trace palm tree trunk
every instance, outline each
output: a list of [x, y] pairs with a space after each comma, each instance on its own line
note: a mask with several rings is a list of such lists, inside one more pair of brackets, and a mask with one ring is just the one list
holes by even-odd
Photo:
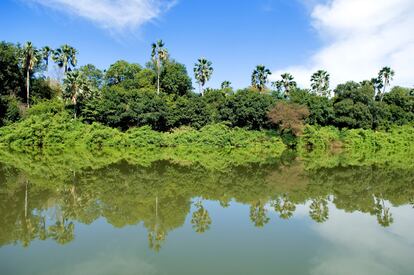
[[26, 80], [26, 85], [27, 91], [26, 89], [27, 95], [27, 106], [29, 109], [30, 105], [29, 99], [30, 93], [30, 71], [31, 70], [27, 69]]
[[160, 92], [160, 70], [158, 67], [157, 72], [157, 93], [159, 96]]

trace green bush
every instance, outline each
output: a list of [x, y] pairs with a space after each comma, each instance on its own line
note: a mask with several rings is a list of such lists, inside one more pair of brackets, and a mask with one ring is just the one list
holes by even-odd
[[223, 124], [208, 125], [199, 130], [188, 127], [179, 128], [171, 132], [158, 132], [153, 130], [148, 126], [132, 128], [124, 132], [96, 123], [90, 125], [74, 119], [66, 112], [59, 113], [54, 115], [46, 112], [40, 115], [31, 115], [21, 122], [6, 127], [0, 128], [0, 144], [8, 146], [22, 151], [26, 147], [60, 147], [64, 148], [71, 147], [99, 148], [106, 147], [174, 147], [183, 146], [231, 148], [240, 147], [246, 148], [251, 147], [269, 148], [278, 152], [282, 152], [285, 148], [280, 138], [271, 132], [263, 131], [250, 131], [239, 128], [231, 128]]

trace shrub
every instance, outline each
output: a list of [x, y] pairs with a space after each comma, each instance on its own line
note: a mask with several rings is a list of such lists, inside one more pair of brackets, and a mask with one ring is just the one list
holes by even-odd
[[309, 115], [309, 111], [306, 106], [300, 105], [294, 103], [278, 102], [274, 108], [269, 111], [268, 115], [269, 119], [283, 131], [289, 130], [296, 136], [301, 135], [304, 127], [304, 121]]

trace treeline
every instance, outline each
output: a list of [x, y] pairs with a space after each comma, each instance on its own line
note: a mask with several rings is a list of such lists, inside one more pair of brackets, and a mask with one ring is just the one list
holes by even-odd
[[[270, 70], [259, 64], [252, 73], [251, 86], [240, 90], [234, 90], [229, 81], [224, 81], [219, 89], [205, 88], [214, 71], [212, 62], [201, 57], [194, 66], [194, 76], [199, 86], [199, 93], [194, 91], [191, 79], [185, 66], [171, 58], [163, 42], [159, 41], [153, 44], [149, 62], [144, 66], [122, 60], [116, 62], [103, 72], [91, 64], [77, 68], [77, 50], [66, 44], [55, 50], [49, 47], [37, 48], [29, 42], [22, 46], [4, 42], [0, 42], [0, 125], [7, 125], [26, 117], [28, 113], [32, 114], [68, 112], [75, 118], [87, 123], [96, 122], [125, 131], [133, 127], [149, 125], [153, 130], [166, 131], [183, 126], [189, 126], [198, 129], [210, 124], [224, 123], [231, 127], [239, 127], [256, 130], [265, 129], [276, 129], [285, 135], [294, 137], [302, 133], [305, 124], [328, 126], [334, 126], [339, 128], [388, 129], [395, 125], [413, 124], [414, 118], [414, 92], [411, 88], [391, 87], [394, 71], [387, 67], [383, 68], [375, 78], [361, 82], [348, 82], [330, 90], [328, 72], [320, 70], [311, 76], [310, 89], [302, 89], [297, 86], [293, 76], [287, 73], [282, 74], [279, 81], [269, 83]], [[50, 61], [54, 61], [58, 74], [51, 76]]]

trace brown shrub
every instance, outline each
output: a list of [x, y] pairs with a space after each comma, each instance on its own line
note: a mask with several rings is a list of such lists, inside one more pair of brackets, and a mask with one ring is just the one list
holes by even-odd
[[300, 105], [293, 103], [282, 102], [278, 102], [273, 109], [269, 110], [268, 116], [270, 120], [273, 124], [277, 125], [283, 130], [291, 130], [295, 136], [302, 134], [304, 126], [304, 121], [309, 115], [309, 111], [306, 106]]

